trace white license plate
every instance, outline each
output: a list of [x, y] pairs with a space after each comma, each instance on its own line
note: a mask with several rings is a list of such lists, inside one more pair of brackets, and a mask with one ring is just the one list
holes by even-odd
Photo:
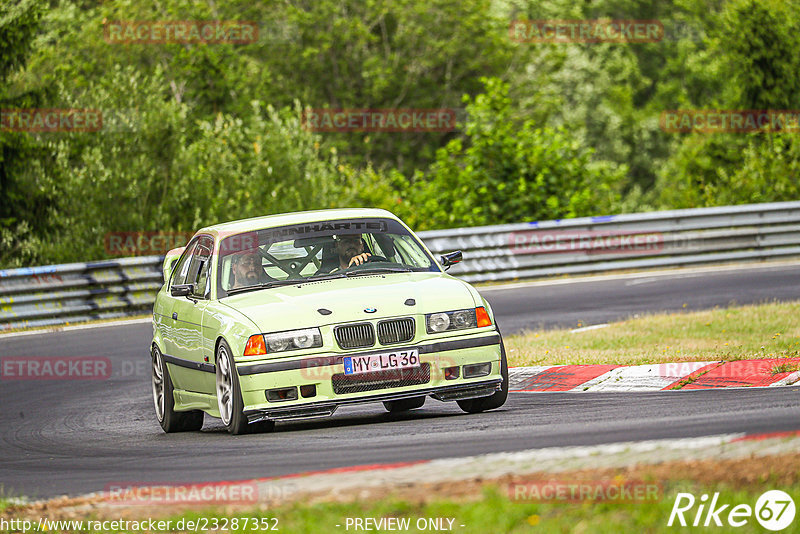
[[343, 358], [344, 368], [345, 375], [351, 375], [395, 369], [412, 368], [421, 366], [417, 348], [400, 351], [378, 354], [359, 356], [349, 356]]

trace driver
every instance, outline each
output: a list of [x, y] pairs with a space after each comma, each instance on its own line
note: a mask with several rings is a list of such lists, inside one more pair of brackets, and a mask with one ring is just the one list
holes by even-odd
[[364, 251], [364, 244], [360, 234], [352, 235], [340, 235], [334, 236], [335, 242], [335, 252], [339, 259], [339, 269], [345, 269], [351, 266], [357, 266], [366, 263], [371, 255], [370, 253]]
[[251, 286], [264, 282], [267, 278], [262, 266], [260, 255], [255, 248], [236, 253], [232, 260], [232, 272], [234, 278], [232, 288]]

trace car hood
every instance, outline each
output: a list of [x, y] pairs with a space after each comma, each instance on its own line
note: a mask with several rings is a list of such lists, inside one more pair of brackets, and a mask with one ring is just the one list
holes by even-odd
[[[224, 298], [221, 302], [239, 311], [253, 321], [262, 332], [274, 332], [323, 325], [404, 315], [428, 313], [473, 307], [477, 304], [466, 284], [452, 277], [438, 273], [394, 273], [383, 275], [373, 275], [320, 281], [248, 292]], [[405, 304], [408, 299], [415, 300], [414, 306]], [[322, 315], [320, 309], [330, 310], [330, 314]], [[371, 313], [364, 311], [372, 308], [377, 310]]]

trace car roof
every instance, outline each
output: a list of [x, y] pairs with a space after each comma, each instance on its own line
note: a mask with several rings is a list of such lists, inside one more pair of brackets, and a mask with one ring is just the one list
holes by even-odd
[[345, 219], [378, 217], [399, 220], [395, 215], [386, 210], [374, 208], [350, 208], [346, 209], [334, 209], [316, 210], [264, 216], [232, 221], [202, 228], [197, 233], [205, 233], [215, 236], [236, 234], [266, 228], [295, 224], [303, 224], [321, 221]]

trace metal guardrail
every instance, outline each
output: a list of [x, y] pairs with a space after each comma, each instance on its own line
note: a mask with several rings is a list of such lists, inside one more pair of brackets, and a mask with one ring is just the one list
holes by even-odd
[[161, 268], [162, 256], [143, 257], [5, 270], [0, 270], [0, 331], [11, 329], [80, 322], [97, 319], [107, 319], [151, 312], [155, 294], [164, 283]]
[[[469, 282], [499, 281], [567, 274], [589, 273], [625, 269], [640, 269], [722, 262], [764, 260], [800, 256], [800, 202], [777, 203], [691, 209], [570, 219], [421, 232], [420, 236], [435, 255], [462, 249], [464, 261], [452, 267], [450, 273]], [[7, 270], [0, 270], [0, 330], [79, 322], [94, 319], [113, 318], [150, 312], [155, 294], [162, 285], [162, 255]]]
[[736, 261], [763, 260], [800, 255], [800, 202], [777, 203], [690, 209], [597, 217], [591, 217], [425, 232], [420, 234], [432, 251], [463, 250], [465, 260], [451, 269], [450, 273], [469, 282], [498, 281], [566, 274], [576, 274], [625, 269], [639, 269]]

